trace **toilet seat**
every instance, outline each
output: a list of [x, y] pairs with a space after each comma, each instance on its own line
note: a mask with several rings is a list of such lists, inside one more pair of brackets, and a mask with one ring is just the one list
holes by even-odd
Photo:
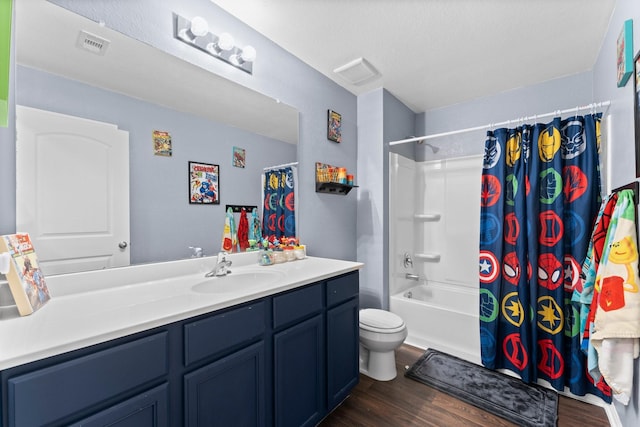
[[384, 310], [376, 309], [364, 309], [359, 312], [360, 321], [359, 319], [359, 327], [364, 330], [384, 334], [391, 334], [403, 331], [406, 327], [404, 321], [398, 316], [393, 313]]

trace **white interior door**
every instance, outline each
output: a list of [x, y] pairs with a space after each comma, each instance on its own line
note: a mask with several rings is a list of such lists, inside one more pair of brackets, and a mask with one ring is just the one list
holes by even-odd
[[39, 262], [45, 275], [66, 273], [129, 265], [129, 132], [120, 130], [114, 125], [17, 105], [16, 110], [16, 166], [17, 172], [16, 199], [17, 231], [28, 231], [34, 243]]

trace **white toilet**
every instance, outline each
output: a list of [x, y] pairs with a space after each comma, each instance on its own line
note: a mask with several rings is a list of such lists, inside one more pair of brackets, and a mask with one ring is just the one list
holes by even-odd
[[407, 329], [403, 319], [393, 313], [378, 309], [364, 309], [359, 311], [360, 355], [360, 372], [376, 380], [385, 381], [394, 379], [397, 374], [395, 362], [395, 351], [404, 341], [407, 335]]

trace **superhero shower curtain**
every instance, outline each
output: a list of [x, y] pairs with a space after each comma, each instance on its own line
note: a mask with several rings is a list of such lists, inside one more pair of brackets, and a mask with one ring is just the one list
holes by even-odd
[[271, 242], [280, 242], [282, 238], [296, 238], [296, 232], [295, 188], [297, 181], [297, 168], [291, 166], [283, 168], [268, 170], [263, 174], [263, 223], [262, 230], [263, 238], [267, 239]]
[[610, 402], [610, 397], [598, 390], [586, 375], [585, 356], [580, 350], [579, 333], [579, 306], [571, 301], [572, 290], [579, 281], [580, 269], [588, 248], [592, 226], [600, 205], [599, 144], [601, 114], [559, 118], [545, 124], [524, 125], [514, 129], [501, 128], [487, 133], [482, 180], [479, 268], [480, 292], [480, 328], [482, 363], [491, 370], [505, 368], [519, 374], [525, 382], [547, 381], [558, 391], [566, 386], [576, 395], [595, 394]]

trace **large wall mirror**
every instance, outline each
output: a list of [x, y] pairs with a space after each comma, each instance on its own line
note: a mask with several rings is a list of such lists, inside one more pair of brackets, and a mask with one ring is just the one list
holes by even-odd
[[[128, 175], [129, 235], [115, 240], [125, 242], [131, 264], [168, 261], [192, 256], [191, 246], [203, 248], [206, 255], [213, 255], [220, 249], [225, 204], [261, 206], [261, 173], [266, 167], [295, 161], [298, 135], [298, 111], [292, 107], [214, 74], [44, 0], [15, 1], [16, 97], [19, 142], [22, 135], [20, 121], [29, 114], [20, 111], [24, 107], [113, 125], [128, 135], [128, 170], [122, 170], [122, 175]], [[196, 206], [188, 203], [188, 161], [220, 164], [220, 205]], [[171, 134], [173, 148], [171, 156], [158, 156], [153, 153], [152, 131], [165, 131]], [[78, 167], [78, 200], [93, 201], [85, 184], [87, 176], [102, 169], [96, 167]], [[83, 33], [107, 39], [108, 45], [103, 52], [95, 53], [83, 43]], [[69, 175], [70, 155], [64, 154], [54, 165], [47, 155], [48, 169]], [[85, 209], [71, 202], [67, 222], [72, 228], [79, 223]], [[245, 168], [232, 166], [233, 147], [243, 148], [246, 153]], [[16, 208], [19, 231], [31, 231], [20, 227], [29, 212], [29, 205]], [[79, 270], [109, 267], [108, 262], [97, 257]], [[73, 271], [53, 267], [48, 273], [43, 264], [45, 275]], [[22, 187], [23, 179], [18, 171], [18, 188]], [[69, 264], [73, 264], [73, 255], [62, 252], [70, 259]], [[73, 196], [76, 186], [65, 194]], [[33, 192], [44, 192], [42, 185]], [[46, 198], [48, 193], [33, 195]], [[67, 251], [56, 244], [57, 251]], [[95, 192], [105, 191], [99, 185]], [[21, 168], [19, 158], [16, 167]]]

